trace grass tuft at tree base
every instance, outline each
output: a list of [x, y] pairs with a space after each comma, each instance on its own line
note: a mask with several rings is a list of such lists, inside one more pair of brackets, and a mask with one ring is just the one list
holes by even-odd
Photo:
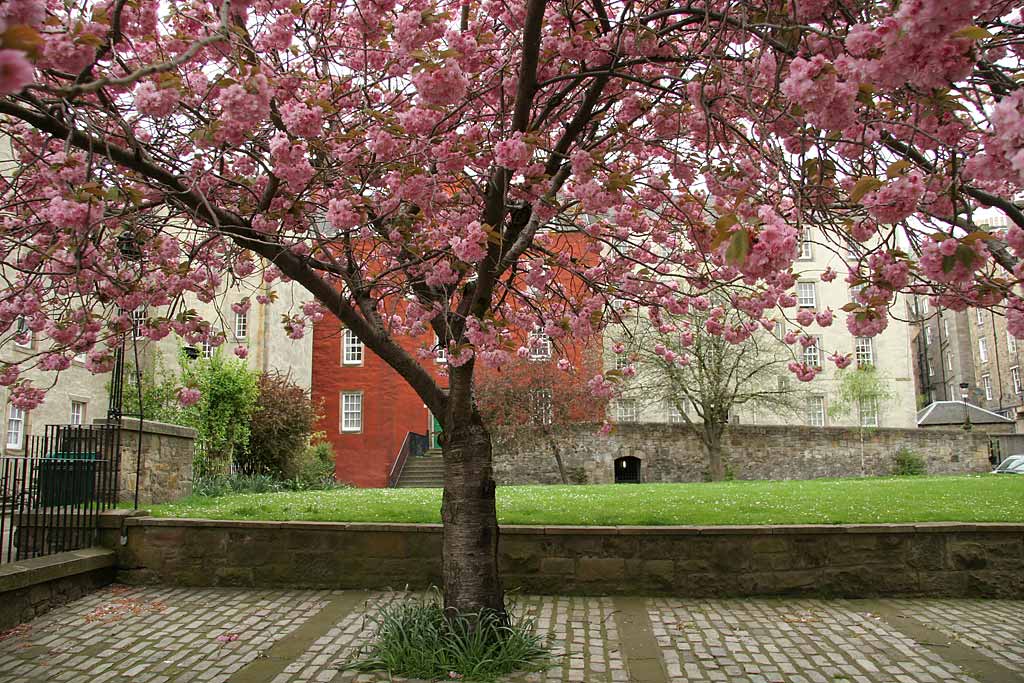
[[514, 615], [511, 607], [507, 617], [491, 610], [453, 618], [446, 617], [439, 593], [433, 590], [424, 597], [404, 596], [382, 606], [378, 614], [367, 617], [376, 629], [372, 640], [351, 656], [341, 669], [361, 671], [386, 671], [391, 676], [432, 680], [492, 681], [509, 673], [542, 671], [552, 664], [546, 638], [537, 633], [535, 620]]

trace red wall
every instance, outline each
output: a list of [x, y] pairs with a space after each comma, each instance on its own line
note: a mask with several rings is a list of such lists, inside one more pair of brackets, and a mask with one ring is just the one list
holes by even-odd
[[[319, 427], [333, 447], [336, 455], [335, 475], [337, 480], [362, 487], [386, 487], [391, 465], [409, 431], [426, 435], [428, 427], [428, 412], [422, 401], [401, 377], [368, 349], [364, 347], [362, 365], [342, 365], [341, 360], [341, 325], [337, 322], [327, 319], [314, 327], [312, 385], [314, 399], [321, 401], [323, 415]], [[361, 433], [342, 432], [340, 428], [340, 393], [351, 391], [363, 391], [363, 427]], [[402, 345], [413, 351], [418, 345], [409, 340]]]

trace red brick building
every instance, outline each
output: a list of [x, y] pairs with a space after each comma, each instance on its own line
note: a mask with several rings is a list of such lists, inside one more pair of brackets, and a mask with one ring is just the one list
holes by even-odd
[[[336, 320], [329, 319], [313, 327], [312, 390], [314, 400], [322, 402], [323, 415], [318, 428], [332, 445], [336, 455], [335, 475], [338, 480], [362, 487], [387, 487], [390, 470], [409, 432], [431, 436], [438, 429], [426, 406], [401, 376], [361, 343]], [[561, 356], [585, 371], [571, 374], [560, 373], [564, 378], [583, 384], [600, 369], [601, 343], [578, 344], [571, 342], [560, 344], [545, 343], [543, 336], [538, 344], [533, 344], [530, 357], [519, 362], [552, 367]], [[444, 357], [423, 359], [421, 363], [435, 375], [442, 386], [446, 386]], [[432, 344], [433, 338], [401, 338], [400, 343], [415, 357], [419, 350]], [[568, 270], [556, 272], [556, 278], [568, 291], [573, 277]], [[579, 415], [579, 419], [601, 419], [603, 411], [596, 408]], [[524, 389], [523, 404], [531, 400], [537, 400], [536, 391]], [[506, 376], [517, 377], [515, 369], [505, 369]], [[478, 366], [478, 373], [485, 375], [492, 371]], [[582, 243], [572, 240], [569, 244], [577, 247]], [[537, 373], [519, 373], [523, 378]], [[547, 399], [549, 406], [553, 395], [549, 393]]]

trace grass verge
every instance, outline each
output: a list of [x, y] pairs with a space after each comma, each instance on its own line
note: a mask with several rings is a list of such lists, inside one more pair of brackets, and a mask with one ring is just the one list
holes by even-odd
[[[498, 518], [502, 524], [573, 525], [737, 525], [937, 522], [1024, 522], [1024, 476], [983, 474], [967, 476], [866, 478], [860, 479], [787, 481], [739, 481], [716, 483], [499, 487], [497, 494]], [[275, 520], [440, 523], [441, 489], [350, 489], [230, 495], [218, 497], [193, 496], [177, 502], [152, 507], [155, 516], [244, 520]]]

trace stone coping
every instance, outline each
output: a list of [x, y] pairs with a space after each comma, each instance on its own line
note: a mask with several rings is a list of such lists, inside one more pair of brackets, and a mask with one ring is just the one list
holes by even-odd
[[116, 552], [110, 549], [94, 547], [71, 551], [0, 565], [0, 594], [100, 569], [114, 567], [116, 563]]
[[[190, 427], [160, 422], [144, 419], [142, 427], [143, 434], [154, 434], [174, 436], [189, 439], [195, 439], [197, 435], [197, 431]], [[136, 418], [125, 417], [121, 419], [122, 432], [138, 432], [139, 420]], [[102, 425], [109, 424], [105, 418], [99, 418], [93, 421], [93, 425]]]
[[[805, 425], [783, 425], [725, 424], [726, 433], [753, 434], [782, 434], [805, 433], [824, 434], [834, 436], [860, 436], [861, 428], [850, 426], [827, 426], [817, 427]], [[907, 436], [934, 438], [957, 436], [969, 438], [973, 435], [986, 438], [991, 434], [1000, 435], [982, 430], [966, 431], [959, 427], [936, 426], [924, 429], [917, 427], [875, 427], [869, 428], [872, 433], [884, 435]], [[617, 424], [614, 432], [625, 433], [636, 431], [685, 432], [690, 428], [684, 423], [666, 423], [635, 422]], [[603, 423], [591, 422], [574, 422], [561, 427], [567, 433], [586, 432], [599, 433]], [[505, 435], [519, 432], [539, 433], [542, 428], [529, 425], [501, 427], [494, 430], [495, 435]]]
[[[945, 533], [984, 532], [1024, 534], [1024, 523], [982, 523], [932, 522], [927, 523], [883, 524], [793, 525], [731, 526], [579, 526], [500, 525], [500, 533], [508, 535], [701, 535], [707, 536], [736, 535], [898, 533]], [[281, 521], [222, 520], [197, 518], [168, 518], [119, 514], [126, 526], [157, 527], [205, 527], [212, 528], [318, 530], [418, 533], [441, 533], [441, 524]], [[101, 522], [101, 526], [108, 528], [118, 525]]]

